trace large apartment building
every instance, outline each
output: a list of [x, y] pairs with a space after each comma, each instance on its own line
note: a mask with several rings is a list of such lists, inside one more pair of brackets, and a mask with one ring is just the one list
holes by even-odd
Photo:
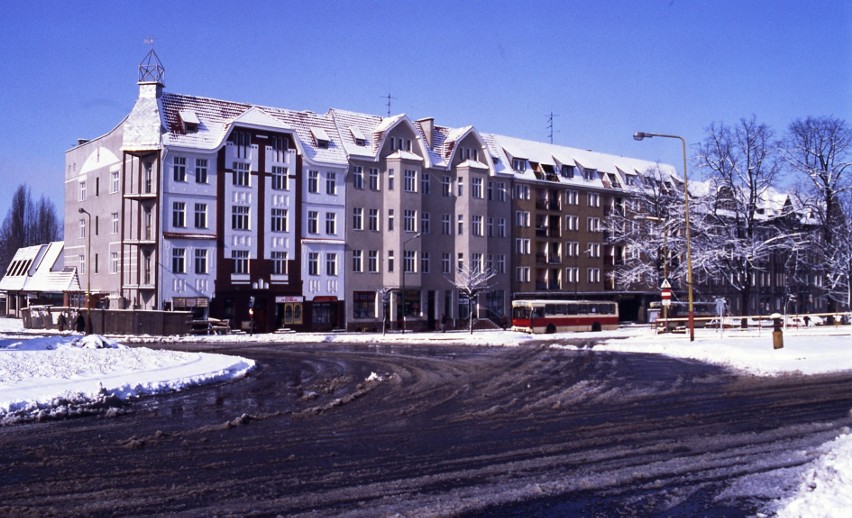
[[[381, 329], [382, 323], [414, 329], [432, 328], [440, 318], [465, 319], [471, 307], [480, 318], [508, 315], [514, 298], [591, 298], [620, 300], [626, 318], [636, 318], [653, 290], [618, 290], [609, 274], [625, 251], [607, 241], [602, 222], [610, 210], [622, 210], [643, 172], [657, 163], [480, 132], [475, 127], [448, 128], [429, 118], [412, 119], [405, 115], [385, 117], [336, 109], [320, 114], [165, 92], [164, 69], [152, 50], [139, 67], [139, 95], [129, 115], [106, 135], [80, 143], [66, 153], [65, 265], [77, 266], [81, 285], [89, 284], [100, 305], [121, 308], [188, 310], [200, 317], [226, 318], [239, 327], [253, 318], [256, 330]], [[453, 282], [459, 271], [489, 269], [496, 273], [490, 290], [475, 301], [463, 300]]]

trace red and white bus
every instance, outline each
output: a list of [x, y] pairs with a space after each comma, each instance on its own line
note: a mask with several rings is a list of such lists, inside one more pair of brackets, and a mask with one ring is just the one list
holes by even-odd
[[619, 323], [618, 306], [616, 302], [579, 300], [514, 300], [512, 304], [512, 330], [533, 333], [551, 333], [569, 331], [596, 331], [617, 329]]

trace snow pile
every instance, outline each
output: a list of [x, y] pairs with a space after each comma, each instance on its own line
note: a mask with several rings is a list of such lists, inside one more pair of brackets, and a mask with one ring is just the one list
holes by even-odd
[[795, 497], [783, 503], [776, 513], [778, 517], [821, 516], [839, 516], [838, 511], [845, 509], [847, 513], [852, 507], [852, 435], [847, 433], [824, 445], [828, 451], [814, 463], [804, 474], [804, 479]]
[[0, 339], [0, 423], [26, 419], [36, 419], [54, 415], [71, 415], [76, 407], [117, 402], [141, 396], [174, 391], [189, 386], [226, 380], [243, 376], [254, 367], [255, 361], [244, 358], [215, 354], [154, 350], [142, 347], [130, 348], [100, 336], [65, 335], [18, 340]]

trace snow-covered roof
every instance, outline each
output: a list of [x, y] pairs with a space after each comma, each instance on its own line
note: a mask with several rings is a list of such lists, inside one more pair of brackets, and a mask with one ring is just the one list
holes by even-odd
[[51, 243], [20, 248], [16, 253], [0, 282], [0, 291], [50, 292], [80, 291], [80, 285], [74, 268], [64, 268], [62, 252], [64, 247], [64, 242], [58, 241]]

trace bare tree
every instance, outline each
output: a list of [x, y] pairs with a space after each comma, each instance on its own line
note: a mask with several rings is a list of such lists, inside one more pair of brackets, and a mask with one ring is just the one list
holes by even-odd
[[625, 250], [623, 264], [614, 271], [615, 283], [626, 289], [658, 289], [665, 277], [685, 287], [685, 263], [676, 259], [685, 253], [684, 228], [684, 201], [682, 180], [657, 165], [647, 169], [639, 178], [635, 191], [622, 210], [611, 210], [604, 224], [611, 243], [623, 246]]
[[695, 269], [711, 278], [722, 279], [740, 294], [743, 311], [748, 309], [752, 294], [752, 278], [766, 267], [771, 257], [789, 244], [766, 211], [781, 170], [777, 147], [772, 130], [764, 124], [758, 124], [754, 115], [750, 119], [741, 119], [734, 127], [716, 123], [706, 129], [706, 135], [695, 158], [698, 168], [704, 171], [708, 189], [695, 205], [696, 213], [693, 246], [693, 264]]
[[783, 156], [787, 162], [802, 178], [807, 209], [817, 230], [813, 237], [811, 248], [815, 255], [813, 269], [824, 278], [829, 312], [837, 311], [837, 301], [850, 300], [849, 280], [852, 239], [850, 239], [849, 213], [844, 206], [852, 192], [852, 152], [852, 130], [844, 120], [831, 117], [809, 117], [793, 121], [790, 125], [783, 146]]
[[13, 194], [11, 206], [0, 227], [0, 266], [4, 273], [19, 248], [56, 241], [61, 235], [61, 226], [58, 221], [53, 203], [42, 195], [37, 205], [33, 204], [29, 189], [26, 185], [20, 185]]
[[[459, 294], [467, 297], [470, 303], [482, 293], [489, 291], [494, 287], [492, 281], [497, 274], [496, 270], [492, 268], [480, 269], [477, 264], [457, 269], [454, 279], [447, 277], [447, 280], [458, 290]], [[473, 332], [473, 311], [469, 316], [469, 328], [471, 335]]]

